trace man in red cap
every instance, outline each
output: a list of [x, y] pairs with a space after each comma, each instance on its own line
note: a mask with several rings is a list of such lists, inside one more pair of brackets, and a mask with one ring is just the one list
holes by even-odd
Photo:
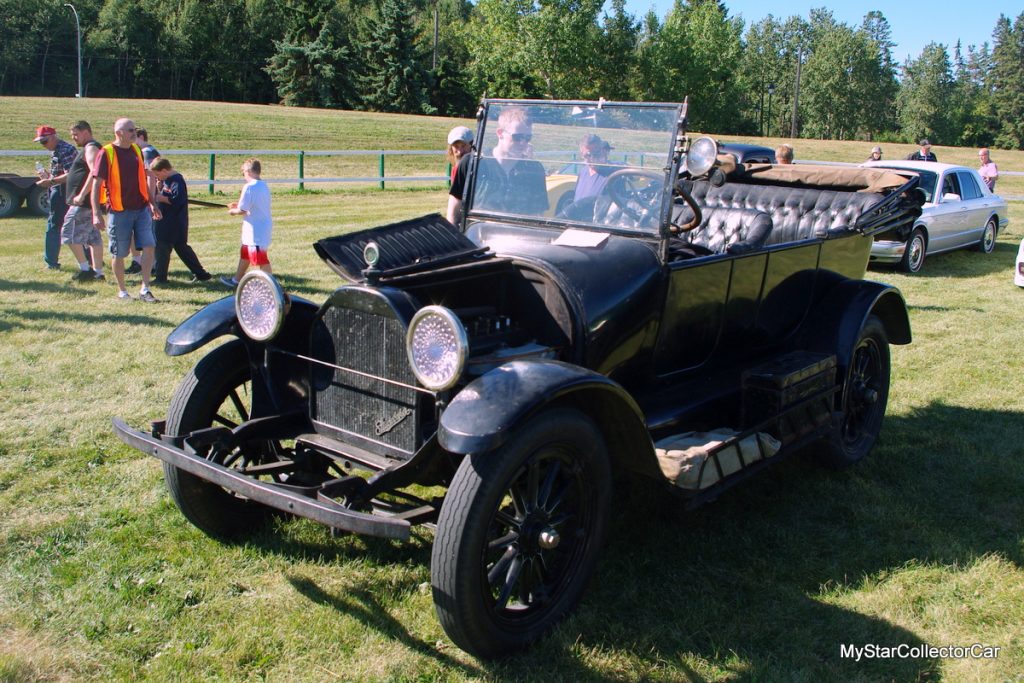
[[44, 260], [48, 269], [59, 270], [60, 234], [68, 207], [64, 194], [66, 177], [77, 154], [76, 147], [59, 138], [54, 128], [50, 126], [38, 126], [34, 140], [51, 152], [49, 167], [38, 172], [40, 179], [36, 184], [48, 190], [49, 212], [44, 240]]

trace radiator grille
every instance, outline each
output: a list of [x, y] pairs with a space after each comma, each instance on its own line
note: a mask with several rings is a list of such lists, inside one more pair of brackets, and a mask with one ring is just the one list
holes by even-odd
[[311, 409], [313, 421], [319, 432], [344, 440], [368, 441], [392, 455], [411, 454], [416, 450], [418, 433], [417, 394], [415, 390], [379, 381], [378, 377], [416, 386], [416, 381], [409, 366], [405, 348], [405, 327], [398, 319], [381, 313], [341, 307], [331, 307], [324, 313], [321, 330], [330, 338], [314, 344], [314, 354], [320, 360], [371, 375], [374, 378], [358, 376], [338, 369], [314, 369], [314, 389]]

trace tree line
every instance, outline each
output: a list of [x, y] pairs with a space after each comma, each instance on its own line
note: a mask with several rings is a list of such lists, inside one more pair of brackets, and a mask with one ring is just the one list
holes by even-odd
[[[481, 96], [541, 98], [677, 101], [689, 95], [692, 127], [716, 133], [908, 142], [925, 136], [938, 144], [1024, 149], [1024, 12], [1013, 19], [1000, 15], [989, 44], [949, 47], [933, 42], [902, 64], [894, 58], [890, 24], [879, 10], [867, 12], [859, 26], [844, 24], [823, 8], [783, 19], [770, 15], [748, 26], [719, 0], [678, 0], [663, 18], [652, 10], [639, 18], [625, 10], [625, 0], [574, 0], [264, 0], [78, 0], [73, 3], [81, 21], [85, 96], [198, 99], [455, 116], [471, 115]], [[75, 16], [62, 0], [0, 0], [0, 95], [72, 95], [78, 90]]]

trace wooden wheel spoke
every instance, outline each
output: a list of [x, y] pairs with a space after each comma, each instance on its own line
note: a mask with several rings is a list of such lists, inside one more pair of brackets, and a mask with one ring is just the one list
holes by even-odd
[[230, 392], [229, 397], [231, 399], [232, 403], [240, 416], [243, 422], [249, 420], [249, 413], [241, 399], [236, 388]]
[[488, 571], [487, 578], [490, 585], [495, 586], [504, 574], [505, 575], [513, 559], [517, 556], [518, 552], [515, 547], [510, 546], [494, 564]]
[[561, 461], [556, 459], [551, 464], [547, 471], [538, 496], [537, 505], [540, 509], [550, 512], [550, 508], [548, 506], [554, 485], [561, 469]]
[[490, 551], [497, 550], [509, 546], [520, 538], [518, 531], [511, 531], [496, 539], [492, 540], [488, 543], [487, 548]]

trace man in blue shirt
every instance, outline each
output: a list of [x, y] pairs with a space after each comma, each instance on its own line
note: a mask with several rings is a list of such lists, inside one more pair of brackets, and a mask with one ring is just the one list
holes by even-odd
[[41, 171], [38, 186], [48, 189], [49, 211], [44, 241], [44, 260], [49, 270], [56, 270], [60, 269], [59, 258], [61, 230], [68, 207], [65, 196], [65, 181], [77, 154], [76, 147], [59, 138], [54, 128], [49, 126], [41, 126], [36, 129], [35, 140], [52, 153], [48, 171]]
[[580, 171], [574, 193], [574, 202], [599, 195], [604, 188], [611, 170], [608, 164], [608, 158], [611, 148], [610, 144], [595, 134], [587, 134], [580, 142], [580, 156], [585, 163], [584, 168]]

